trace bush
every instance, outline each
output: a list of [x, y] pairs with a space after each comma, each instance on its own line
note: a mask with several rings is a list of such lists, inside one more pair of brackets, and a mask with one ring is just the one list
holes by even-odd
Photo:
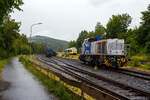
[[63, 57], [69, 57], [69, 54], [65, 53]]
[[146, 45], [145, 50], [146, 48], [146, 53], [149, 53], [150, 55], [150, 42], [147, 42]]
[[62, 54], [62, 58], [63, 57], [66, 55]]
[[135, 59], [132, 63], [133, 66], [135, 67], [139, 67], [140, 65], [140, 64], [139, 60]]

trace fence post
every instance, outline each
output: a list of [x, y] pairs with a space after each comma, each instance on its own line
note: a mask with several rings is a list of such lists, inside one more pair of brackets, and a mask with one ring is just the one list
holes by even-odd
[[81, 100], [84, 100], [84, 92], [81, 87]]

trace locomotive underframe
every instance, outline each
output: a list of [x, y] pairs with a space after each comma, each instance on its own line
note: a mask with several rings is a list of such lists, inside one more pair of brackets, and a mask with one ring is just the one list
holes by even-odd
[[128, 60], [124, 55], [80, 55], [79, 59], [85, 63], [88, 63], [94, 65], [103, 65], [103, 64], [107, 66], [108, 66], [122, 67]]

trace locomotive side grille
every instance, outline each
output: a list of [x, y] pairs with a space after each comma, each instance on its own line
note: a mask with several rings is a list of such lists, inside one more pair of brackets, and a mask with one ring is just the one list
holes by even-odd
[[123, 53], [122, 53], [124, 50], [124, 40], [120, 39], [108, 39], [107, 42], [107, 48], [108, 46], [107, 51], [107, 55], [123, 55]]

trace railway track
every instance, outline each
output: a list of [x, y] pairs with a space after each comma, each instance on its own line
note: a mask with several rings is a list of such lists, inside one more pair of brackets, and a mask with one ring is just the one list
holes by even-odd
[[120, 68], [116, 70], [116, 68], [114, 71], [124, 74], [132, 76], [143, 79], [149, 81], [150, 81], [150, 74], [139, 72], [126, 69], [122, 68]]
[[[54, 67], [59, 70], [63, 71], [63, 72], [73, 76], [88, 84], [89, 84], [94, 87], [100, 89], [98, 90], [103, 90], [104, 92], [109, 94], [110, 95], [122, 100], [149, 100], [150, 98], [150, 92], [142, 90], [140, 90], [135, 87], [128, 86], [127, 84], [122, 84], [124, 83], [117, 82], [111, 79], [106, 78], [101, 76], [84, 70], [76, 67], [72, 65], [60, 60], [61, 59], [54, 58], [48, 59], [50, 58], [39, 57], [38, 60], [49, 65]], [[117, 91], [114, 91], [115, 90]]]
[[[118, 68], [117, 70], [114, 68], [106, 68], [108, 69], [104, 69], [102, 70], [107, 70], [116, 72], [127, 75], [135, 77], [149, 81], [150, 81], [150, 74], [144, 72], [140, 72], [127, 69], [123, 68]], [[70, 66], [72, 66], [72, 64], [70, 64], [64, 61], [64, 63]], [[62, 60], [60, 60], [60, 58], [54, 58], [56, 59], [62, 62]], [[64, 59], [65, 58], [63, 58], [63, 59]], [[62, 58], [61, 58], [61, 59], [62, 59]]]

